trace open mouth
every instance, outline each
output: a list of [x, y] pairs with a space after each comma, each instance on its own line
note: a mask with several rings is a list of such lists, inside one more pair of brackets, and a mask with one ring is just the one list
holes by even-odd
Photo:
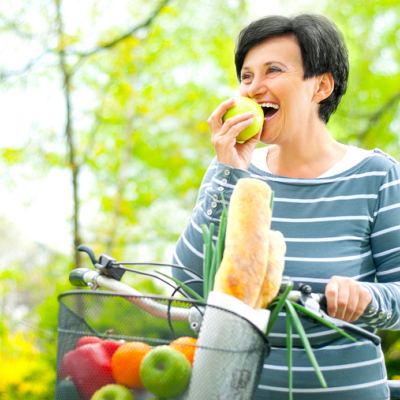
[[268, 103], [260, 103], [260, 105], [262, 108], [264, 112], [264, 120], [268, 120], [272, 118], [276, 113], [279, 109], [281, 107], [277, 104], [273, 103], [266, 102]]

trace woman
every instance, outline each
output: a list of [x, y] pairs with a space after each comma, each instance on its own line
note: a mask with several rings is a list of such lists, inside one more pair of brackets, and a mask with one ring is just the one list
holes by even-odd
[[[206, 173], [190, 223], [177, 243], [174, 262], [201, 272], [203, 241], [200, 226], [212, 222], [217, 225], [222, 211], [221, 193], [228, 202], [237, 181], [244, 177], [260, 179], [268, 183], [275, 192], [272, 228], [283, 233], [287, 247], [284, 273], [296, 281], [310, 284], [315, 292], [326, 292], [329, 315], [361, 326], [371, 331], [377, 329], [400, 329], [400, 265], [400, 168], [395, 161], [380, 151], [368, 151], [338, 143], [329, 133], [326, 124], [346, 90], [348, 74], [348, 55], [341, 34], [333, 23], [321, 16], [303, 14], [292, 18], [270, 16], [252, 23], [240, 33], [236, 49], [235, 60], [240, 86], [240, 95], [251, 98], [263, 106], [265, 117], [263, 128], [256, 136], [244, 143], [236, 143], [236, 135], [252, 123], [252, 112], [241, 114], [222, 122], [222, 117], [234, 103], [234, 99], [226, 100], [213, 112], [208, 121], [212, 134], [212, 142], [217, 154]], [[381, 400], [389, 398], [382, 349], [361, 337], [355, 344], [330, 330], [314, 324], [303, 322], [328, 386], [322, 389], [299, 341], [293, 354], [294, 376], [293, 390], [295, 399], [362, 399]], [[285, 336], [285, 316], [281, 315], [270, 337], [272, 350], [265, 362], [255, 399], [287, 399], [287, 378]], [[190, 278], [181, 270], [176, 276], [182, 280]], [[269, 146], [255, 149], [258, 141]]]

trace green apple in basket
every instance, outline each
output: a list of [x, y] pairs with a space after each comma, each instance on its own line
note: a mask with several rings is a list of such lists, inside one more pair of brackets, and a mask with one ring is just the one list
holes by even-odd
[[124, 386], [117, 384], [109, 384], [104, 386], [95, 392], [90, 400], [135, 400], [133, 393], [129, 389]]
[[191, 374], [191, 366], [188, 360], [183, 354], [171, 347], [166, 345], [162, 345], [154, 348], [146, 354], [141, 363], [140, 370], [140, 374], [141, 380], [145, 388], [153, 394], [159, 397], [166, 398], [173, 398], [182, 394], [186, 389], [189, 383]]
[[227, 119], [242, 113], [253, 111], [254, 112], [253, 123], [238, 134], [237, 139], [236, 137], [237, 142], [242, 142], [246, 141], [257, 134], [261, 129], [263, 125], [264, 121], [264, 114], [263, 110], [259, 104], [249, 98], [245, 97], [239, 97], [235, 99], [235, 103], [226, 113], [223, 117], [223, 121], [227, 120]]

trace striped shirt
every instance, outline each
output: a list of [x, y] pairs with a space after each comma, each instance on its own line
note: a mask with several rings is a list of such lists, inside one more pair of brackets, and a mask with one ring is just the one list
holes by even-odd
[[[400, 229], [400, 165], [381, 151], [375, 149], [368, 157], [349, 169], [333, 176], [310, 179], [298, 179], [273, 175], [252, 164], [247, 172], [213, 161], [205, 174], [190, 222], [177, 243], [173, 261], [201, 273], [203, 262], [203, 240], [200, 225], [214, 223], [217, 227], [222, 210], [221, 195], [228, 201], [238, 180], [249, 177], [266, 181], [275, 193], [271, 228], [282, 232], [287, 246], [284, 275], [290, 276], [294, 282], [311, 284], [314, 292], [323, 292], [327, 282], [334, 275], [349, 277], [362, 283], [371, 294], [373, 299], [370, 309], [355, 323], [371, 331], [381, 329], [400, 330]], [[380, 347], [360, 337], [357, 343], [352, 342], [326, 327], [302, 320], [306, 332], [328, 385], [327, 389], [321, 387], [298, 337], [294, 335], [293, 374], [294, 400], [337, 399], [339, 395], [346, 400], [359, 399], [383, 400], [389, 398], [383, 354]], [[255, 399], [281, 399], [287, 397], [287, 381], [285, 315], [282, 311], [269, 338], [272, 348], [265, 362]], [[175, 272], [177, 278], [184, 281], [193, 277], [180, 270]], [[195, 290], [202, 291], [198, 283]]]

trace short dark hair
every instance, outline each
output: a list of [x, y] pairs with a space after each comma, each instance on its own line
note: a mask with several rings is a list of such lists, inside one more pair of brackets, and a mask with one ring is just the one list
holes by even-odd
[[296, 37], [300, 47], [304, 71], [304, 80], [325, 73], [331, 73], [334, 79], [334, 89], [329, 97], [320, 102], [319, 116], [326, 124], [331, 115], [336, 109], [347, 88], [349, 69], [349, 64], [347, 48], [342, 34], [336, 25], [325, 16], [313, 14], [301, 14], [290, 17], [277, 15], [264, 17], [251, 23], [240, 32], [235, 49], [235, 58], [236, 70], [239, 81], [245, 57], [251, 48], [269, 38], [290, 34]]

